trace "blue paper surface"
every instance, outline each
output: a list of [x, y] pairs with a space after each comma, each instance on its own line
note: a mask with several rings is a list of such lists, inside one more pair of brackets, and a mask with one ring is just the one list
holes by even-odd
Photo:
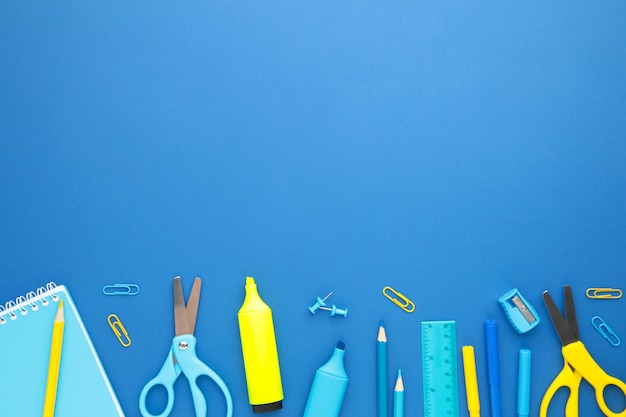
[[[626, 139], [626, 3], [622, 1], [529, 3], [508, 1], [456, 2], [414, 0], [394, 2], [355, 1], [175, 2], [10, 2], [0, 5], [0, 269], [0, 300], [10, 300], [52, 279], [68, 285], [127, 416], [139, 417], [138, 398], [142, 386], [158, 372], [173, 336], [171, 278], [180, 274], [188, 292], [195, 274], [204, 279], [197, 329], [198, 355], [224, 379], [232, 393], [237, 417], [250, 416], [236, 317], [244, 296], [245, 275], [255, 276], [262, 298], [272, 307], [285, 393], [284, 409], [273, 414], [291, 417], [302, 414], [314, 373], [336, 340], [346, 341], [345, 365], [350, 381], [341, 411], [344, 416], [373, 416], [376, 408], [375, 352], [378, 323], [384, 319], [389, 340], [389, 388], [399, 367], [404, 373], [406, 417], [420, 416], [423, 410], [419, 334], [421, 320], [456, 320], [458, 352], [463, 344], [474, 344], [482, 412], [488, 416], [488, 389], [483, 324], [486, 319], [498, 320], [502, 415], [513, 415], [517, 401], [517, 353], [521, 347], [533, 350], [530, 415], [536, 415], [545, 389], [562, 367], [560, 344], [540, 298], [546, 288], [562, 304], [562, 284], [573, 286], [582, 340], [603, 369], [624, 380], [623, 347], [613, 348], [589, 324], [593, 315], [601, 315], [619, 336], [626, 335], [625, 300], [589, 300], [583, 295], [586, 287], [625, 287]], [[545, 319], [534, 331], [520, 336], [508, 323], [496, 299], [506, 291], [516, 286]], [[350, 310], [347, 318], [310, 313], [307, 307], [332, 290], [330, 303]], [[138, 283], [142, 291], [135, 297], [105, 297], [101, 287], [118, 282]], [[119, 315], [134, 344], [123, 349], [105, 321], [110, 312]], [[194, 415], [191, 396], [184, 382], [177, 383], [174, 416]], [[415, 313], [407, 314], [381, 295], [388, 284], [416, 303]], [[225, 414], [221, 394], [209, 381], [200, 381], [207, 393], [211, 417]], [[601, 416], [590, 385], [582, 384], [580, 415]], [[460, 416], [467, 415], [463, 382], [459, 383]]]

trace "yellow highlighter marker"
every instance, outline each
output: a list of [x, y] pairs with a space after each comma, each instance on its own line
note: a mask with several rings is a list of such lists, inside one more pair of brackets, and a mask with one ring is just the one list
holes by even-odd
[[53, 323], [51, 344], [49, 360], [48, 372], [43, 411], [43, 417], [53, 417], [54, 415], [60, 366], [64, 329], [64, 317], [63, 300], [60, 300], [55, 318]]
[[467, 404], [470, 417], [480, 417], [480, 405], [478, 389], [477, 377], [475, 359], [474, 350], [474, 346], [462, 346], [462, 352], [466, 390]]
[[254, 413], [262, 413], [282, 409], [283, 391], [271, 308], [260, 298], [254, 278], [247, 276], [245, 288], [246, 294], [243, 304], [238, 313], [238, 318], [245, 372], [248, 390], [248, 397]]

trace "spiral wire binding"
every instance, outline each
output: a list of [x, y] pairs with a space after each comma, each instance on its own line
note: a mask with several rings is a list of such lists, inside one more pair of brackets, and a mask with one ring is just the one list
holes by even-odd
[[37, 311], [39, 307], [35, 302], [40, 301], [42, 306], [47, 306], [49, 302], [47, 298], [49, 295], [55, 303], [60, 298], [55, 294], [46, 294], [58, 286], [53, 282], [49, 282], [45, 286], [39, 287], [36, 291], [30, 291], [24, 296], [19, 296], [14, 300], [7, 301], [4, 305], [0, 304], [0, 325], [4, 325], [8, 322], [6, 317], [7, 313], [10, 320], [16, 320], [18, 317], [16, 310], [18, 311], [20, 315], [27, 315], [30, 307], [30, 311]]

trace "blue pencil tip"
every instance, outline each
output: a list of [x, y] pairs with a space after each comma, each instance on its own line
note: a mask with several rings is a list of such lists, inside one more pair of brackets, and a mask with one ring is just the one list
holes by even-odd
[[382, 327], [384, 327], [384, 322], [381, 318], [379, 326]]
[[341, 341], [339, 341], [336, 347], [337, 349], [341, 350], [345, 350], [345, 343]]

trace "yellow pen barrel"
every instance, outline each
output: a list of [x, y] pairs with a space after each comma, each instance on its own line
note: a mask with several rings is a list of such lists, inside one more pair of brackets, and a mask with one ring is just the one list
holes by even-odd
[[239, 327], [249, 400], [254, 412], [262, 412], [282, 409], [283, 391], [271, 308], [260, 298], [253, 278], [246, 277], [246, 296], [243, 304], [238, 314]]
[[464, 373], [466, 389], [467, 404], [470, 417], [480, 417], [480, 405], [477, 380], [477, 376], [474, 350], [473, 346], [463, 346], [462, 350]]

